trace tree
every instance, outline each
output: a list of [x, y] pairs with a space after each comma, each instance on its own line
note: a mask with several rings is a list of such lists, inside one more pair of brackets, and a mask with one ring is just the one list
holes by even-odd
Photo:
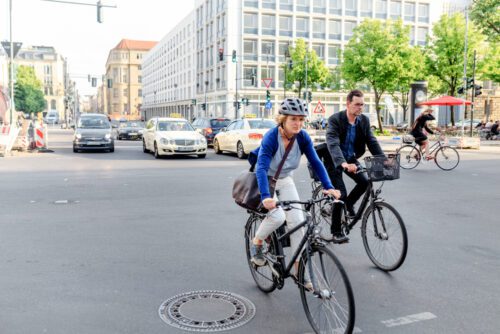
[[403, 26], [401, 20], [393, 22], [367, 19], [354, 29], [353, 37], [349, 41], [344, 50], [343, 55], [343, 60], [341, 66], [342, 77], [346, 82], [347, 86], [362, 83], [367, 83], [372, 87], [375, 97], [375, 105], [378, 121], [379, 128], [382, 132], [382, 124], [380, 114], [381, 109], [380, 102], [382, 95], [395, 87], [405, 64], [402, 60], [399, 50], [406, 48], [409, 44], [409, 28]]
[[497, 83], [500, 83], [500, 42], [490, 42], [488, 47], [488, 51], [484, 56], [483, 61], [480, 62], [478, 66], [479, 70], [478, 69], [479, 74], [478, 77], [483, 80], [491, 80]]
[[33, 68], [28, 66], [20, 66], [17, 70], [17, 79], [14, 88], [14, 97], [16, 109], [28, 113], [35, 113], [43, 111], [46, 107], [46, 103], [43, 92], [41, 89], [42, 85], [40, 81], [36, 77]]
[[[426, 56], [425, 61], [428, 74], [438, 79], [433, 89], [435, 93], [444, 94], [454, 96], [459, 87], [463, 84], [464, 55], [465, 43], [464, 37], [465, 33], [465, 19], [462, 13], [457, 13], [451, 16], [443, 15], [433, 28], [433, 37], [429, 38], [425, 52]], [[475, 49], [479, 56], [482, 52], [484, 37], [477, 29], [472, 22], [469, 22], [467, 33], [467, 41], [468, 45], [467, 50], [467, 77], [472, 76], [473, 55]], [[451, 119], [452, 125], [454, 125], [454, 115], [452, 106]], [[481, 68], [481, 62], [478, 62], [478, 68]]]
[[497, 0], [474, 0], [471, 7], [471, 18], [475, 23], [488, 38], [489, 42], [500, 42], [500, 2]]
[[[301, 92], [306, 84], [306, 53], [307, 55], [307, 86], [314, 88], [318, 85], [322, 86], [326, 86], [329, 84], [330, 76], [329, 71], [322, 60], [320, 60], [314, 50], [307, 50], [305, 41], [299, 38], [296, 42], [294, 47], [290, 47], [290, 55], [292, 62], [292, 69], [288, 69], [286, 73], [285, 84], [290, 85], [298, 81], [298, 85], [297, 89], [299, 97], [301, 96]], [[281, 66], [289, 66], [289, 64], [285, 64]]]

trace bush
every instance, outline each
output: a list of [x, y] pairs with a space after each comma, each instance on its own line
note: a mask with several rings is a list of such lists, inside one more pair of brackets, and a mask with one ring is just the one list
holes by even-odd
[[389, 136], [391, 135], [390, 131], [385, 129], [381, 132], [378, 128], [374, 130], [374, 135], [377, 136]]

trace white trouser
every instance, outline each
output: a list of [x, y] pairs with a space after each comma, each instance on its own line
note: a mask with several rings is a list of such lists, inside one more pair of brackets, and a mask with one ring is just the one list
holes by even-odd
[[[263, 220], [256, 233], [256, 237], [261, 240], [265, 240], [268, 236], [286, 221], [288, 230], [290, 230], [300, 223], [304, 221], [303, 213], [301, 210], [293, 209], [285, 212], [280, 206], [267, 214], [265, 219]], [[281, 201], [294, 200], [300, 200], [299, 196], [292, 177], [290, 176], [277, 180], [274, 199]], [[292, 252], [294, 252], [296, 248], [299, 244], [304, 234], [303, 228], [290, 235]], [[294, 207], [302, 208], [297, 203]]]

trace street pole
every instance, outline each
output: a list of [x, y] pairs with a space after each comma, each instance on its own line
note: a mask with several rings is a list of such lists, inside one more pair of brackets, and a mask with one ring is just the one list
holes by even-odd
[[237, 63], [237, 58], [236, 56], [235, 63], [235, 105], [234, 103], [235, 111], [235, 119], [238, 119], [238, 81], [237, 74], [238, 68]]
[[13, 113], [15, 109], [14, 96], [14, 66], [13, 68], [14, 52], [13, 40], [12, 31], [12, 0], [9, 0], [9, 13], [10, 17], [9, 21], [10, 27], [10, 101], [10, 110], [9, 125], [12, 126], [13, 118]]
[[470, 137], [472, 137], [473, 131], [473, 126], [474, 106], [474, 102], [476, 89], [475, 88], [475, 78], [476, 58], [476, 50], [474, 50], [473, 66], [472, 85], [471, 104], [470, 109], [471, 107], [471, 114], [470, 133]]
[[[464, 75], [464, 95], [466, 95], [467, 87], [467, 76], [466, 72], [467, 68], [467, 42], [468, 32], [467, 34], [468, 26], [468, 11], [466, 7], [465, 9], [465, 34], [464, 55], [464, 71], [463, 69]], [[463, 117], [462, 118], [462, 138], [464, 135], [464, 125], [465, 117]], [[465, 96], [463, 106], [464, 116], [465, 116], [465, 110], [466, 106], [465, 101]]]
[[205, 108], [204, 112], [205, 110], [204, 116], [206, 117], [208, 114], [207, 97], [207, 90], [208, 80], [207, 80], [203, 83], [205, 84], [204, 101]]

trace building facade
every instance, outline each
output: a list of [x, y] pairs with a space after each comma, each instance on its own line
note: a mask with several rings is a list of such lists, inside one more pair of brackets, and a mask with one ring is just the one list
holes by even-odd
[[[294, 96], [292, 91], [285, 92], [283, 83], [285, 75], [282, 66], [286, 61], [287, 48], [300, 38], [332, 69], [339, 64], [338, 50], [343, 48], [352, 36], [354, 28], [365, 18], [382, 19], [402, 19], [404, 24], [410, 26], [410, 39], [412, 45], [424, 45], [427, 35], [431, 33], [431, 12], [443, 10], [437, 5], [433, 8], [431, 0], [196, 0], [194, 10], [153, 49], [144, 58], [145, 78], [145, 103], [146, 117], [159, 114], [168, 115], [181, 105], [183, 110], [191, 111], [190, 117], [205, 116], [234, 118], [247, 114], [266, 117], [271, 115], [279, 102], [286, 96]], [[319, 90], [314, 87], [311, 107], [312, 111], [320, 100], [325, 107], [327, 117], [345, 106], [345, 93]], [[374, 111], [374, 97], [367, 94], [366, 99], [367, 107], [366, 112]], [[266, 89], [271, 91], [272, 109], [266, 109]], [[233, 102], [248, 99], [249, 103], [238, 110]], [[175, 93], [182, 86], [186, 95]], [[163, 96], [158, 99], [159, 91]]]
[[67, 61], [63, 56], [56, 52], [55, 47], [45, 46], [28, 46], [21, 48], [15, 59], [15, 66], [29, 66], [33, 68], [36, 76], [42, 83], [42, 88], [47, 106], [46, 111], [56, 110], [58, 112], [60, 121], [66, 119], [65, 109], [66, 83], [68, 77], [67, 68]]
[[104, 77], [103, 84], [104, 91], [100, 100], [101, 105], [104, 107], [104, 113], [115, 119], [125, 118], [130, 119], [141, 119], [140, 110], [142, 104], [143, 88], [142, 60], [145, 53], [155, 46], [157, 42], [151, 41], [143, 41], [123, 39], [119, 42], [117, 46], [110, 51], [108, 57], [106, 64], [106, 73]]

